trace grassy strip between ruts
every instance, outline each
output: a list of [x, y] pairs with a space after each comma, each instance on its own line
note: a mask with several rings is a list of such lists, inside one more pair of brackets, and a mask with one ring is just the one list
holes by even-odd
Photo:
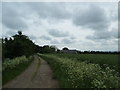
[[33, 80], [37, 74], [39, 68], [41, 63], [40, 58], [37, 59], [39, 59], [36, 70], [35, 70], [31, 79], [32, 82]]
[[118, 74], [115, 70], [111, 69], [108, 66], [107, 68], [103, 70], [98, 64], [95, 64], [83, 62], [73, 59], [64, 58], [60, 58], [54, 55], [44, 55], [40, 54], [41, 57], [48, 62], [53, 70], [55, 76], [59, 81], [60, 87], [63, 88], [116, 88], [120, 87], [119, 83], [118, 82], [120, 81], [119, 72]]
[[35, 57], [31, 56], [28, 58], [27, 58], [24, 56], [20, 57], [18, 57], [14, 59], [10, 60], [6, 60], [6, 62], [3, 62], [2, 78], [2, 85], [6, 84], [8, 82], [13, 79], [20, 74], [31, 64], [34, 59], [34, 58]]

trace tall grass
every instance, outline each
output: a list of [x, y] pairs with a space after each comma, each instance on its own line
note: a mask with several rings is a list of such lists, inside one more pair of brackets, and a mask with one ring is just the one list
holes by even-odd
[[111, 68], [107, 67], [104, 69], [101, 68], [99, 64], [88, 63], [83, 61], [79, 61], [76, 59], [70, 58], [72, 59], [68, 58], [61, 58], [57, 56], [53, 55], [39, 55], [48, 62], [52, 68], [54, 72], [55, 77], [59, 80], [60, 87], [63, 88], [116, 88], [120, 87], [119, 83], [118, 83], [120, 80], [119, 73], [114, 70], [115, 69], [109, 69]]
[[27, 68], [31, 63], [34, 59], [33, 60], [33, 56], [31, 56], [28, 58], [27, 58], [24, 56], [20, 57], [18, 57], [14, 59], [10, 60], [10, 59], [5, 60], [5, 62], [3, 62], [2, 67], [3, 65], [2, 72], [2, 83], [3, 85], [7, 83], [9, 81], [13, 79]]

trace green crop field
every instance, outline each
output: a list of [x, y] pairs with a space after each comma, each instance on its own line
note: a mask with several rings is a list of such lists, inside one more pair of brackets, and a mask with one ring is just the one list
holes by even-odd
[[118, 66], [119, 62], [118, 59], [119, 61], [118, 56], [120, 55], [116, 54], [56, 54], [56, 56], [66, 58], [79, 60], [77, 61], [83, 61], [87, 63], [93, 63], [98, 64], [102, 67], [106, 67], [109, 66], [109, 67], [117, 70], [118, 71], [120, 70], [118, 69], [119, 67], [118, 68], [119, 64]]
[[39, 54], [42, 58], [48, 62], [53, 70], [54, 74], [54, 78], [57, 78], [59, 81], [60, 87], [63, 88], [116, 88], [120, 87], [119, 83], [118, 83], [120, 80], [119, 73], [117, 67], [118, 69], [118, 55], [108, 54], [48, 54], [50, 55], [44, 54]]

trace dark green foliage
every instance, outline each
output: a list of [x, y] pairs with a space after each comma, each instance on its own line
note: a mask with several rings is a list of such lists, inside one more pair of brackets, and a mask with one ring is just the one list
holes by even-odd
[[61, 50], [70, 50], [66, 47], [65, 47]]
[[55, 53], [57, 48], [54, 46], [45, 45], [42, 47], [38, 47], [39, 49], [39, 53]]
[[22, 33], [21, 30], [20, 32], [19, 30], [18, 33], [21, 37]]
[[23, 55], [28, 57], [29, 56], [34, 54], [35, 53], [55, 53], [56, 51], [56, 47], [54, 46], [50, 46], [46, 45], [42, 47], [41, 45], [41, 47], [32, 42], [33, 41], [29, 39], [28, 36], [24, 35], [23, 35], [21, 31], [18, 31], [18, 34], [15, 35], [9, 38], [2, 39], [2, 44], [3, 50], [2, 48], [3, 61], [5, 57], [6, 58], [10, 58], [11, 59], [16, 57], [23, 56]]
[[23, 55], [28, 56], [29, 56], [35, 53], [35, 45], [27, 36], [23, 35], [22, 36], [22, 32], [18, 31], [18, 34], [15, 35], [10, 38], [11, 39], [5, 38], [3, 41], [3, 59], [4, 57], [7, 58], [13, 58], [18, 57]]

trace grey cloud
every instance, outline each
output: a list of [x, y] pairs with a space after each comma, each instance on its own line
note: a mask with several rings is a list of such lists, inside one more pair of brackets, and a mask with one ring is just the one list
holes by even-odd
[[76, 43], [76, 40], [74, 40], [69, 38], [65, 38], [61, 40], [59, 40], [59, 41], [55, 39], [51, 41], [51, 44], [58, 44], [62, 45], [67, 44], [71, 44]]
[[75, 39], [77, 39], [73, 36], [69, 38], [73, 40]]
[[6, 37], [10, 37], [16, 34], [16, 33], [18, 33], [13, 30], [10, 30], [6, 33], [2, 33], [2, 37], [5, 38]]
[[64, 9], [66, 8], [65, 4], [61, 3], [45, 2], [31, 2], [33, 3], [29, 2], [25, 3], [27, 2], [20, 3], [22, 2], [17, 3], [13, 2], [15, 3], [11, 2], [7, 3], [4, 2], [2, 6], [3, 11], [2, 14], [3, 18], [2, 16], [2, 21], [3, 25], [4, 25], [9, 28], [12, 29], [26, 29], [28, 27], [27, 23], [24, 22], [27, 21], [28, 16], [32, 14], [34, 15], [38, 15], [40, 19], [42, 18], [43, 20], [44, 18], [47, 19], [53, 20], [54, 19], [58, 21], [59, 20], [64, 19], [62, 20], [69, 18], [71, 15], [68, 10]]
[[34, 40], [38, 39], [36, 36], [30, 35], [29, 34], [30, 39]]
[[2, 6], [0, 2], [0, 21], [2, 21]]
[[[86, 7], [84, 6], [93, 5], [88, 3], [87, 5], [79, 3], [77, 3], [78, 5], [78, 7], [76, 7], [76, 3], [67, 3], [67, 5], [64, 3], [58, 3], [50, 2], [52, 3], [35, 2], [29, 3], [31, 2], [24, 3], [26, 2], [16, 3], [12, 2], [14, 3], [4, 3], [3, 6], [3, 11], [2, 16], [3, 14], [3, 19], [2, 23], [7, 27], [4, 28], [8, 28], [6, 30], [7, 34], [11, 34], [10, 35], [14, 32], [7, 32], [14, 29], [20, 30], [27, 29], [31, 31], [31, 30], [35, 30], [34, 27], [39, 29], [41, 27], [37, 25], [46, 26], [46, 27], [50, 25], [49, 21], [54, 22], [53, 25], [54, 23], [55, 27], [59, 27], [62, 22], [64, 24], [64, 21], [68, 21], [70, 22], [72, 21], [74, 25], [84, 27], [83, 30], [86, 28], [93, 29], [94, 31], [94, 35], [93, 35], [86, 37], [92, 40], [97, 40], [95, 41], [101, 40], [101, 42], [100, 43], [104, 41], [106, 42], [106, 40], [109, 41], [109, 39], [117, 38], [117, 31], [111, 30], [113, 31], [108, 31], [109, 24], [111, 20], [108, 13], [103, 10], [105, 9], [103, 9], [98, 6], [89, 6], [86, 10]], [[58, 44], [64, 45], [69, 44], [74, 46], [72, 47], [76, 47], [75, 44], [78, 38], [77, 37], [77, 33], [75, 37], [70, 37], [74, 35], [69, 35], [69, 33], [62, 30], [49, 30], [51, 31], [47, 31], [49, 35], [47, 36], [35, 37], [36, 36], [30, 36], [30, 38], [39, 42], [39, 40], [38, 39], [49, 42], [53, 44]], [[34, 21], [38, 22], [42, 21], [43, 19], [43, 24], [42, 23], [42, 22], [38, 24], [34, 23]], [[108, 8], [109, 10], [109, 7], [103, 5], [103, 8]], [[112, 15], [116, 21], [116, 17], [114, 12], [114, 15]], [[41, 29], [41, 34], [45, 33], [42, 30]], [[60, 22], [59, 26], [58, 24], [56, 25], [57, 22]], [[88, 43], [85, 43], [85, 45], [89, 46]], [[70, 30], [70, 33], [75, 32]], [[56, 38], [57, 38], [57, 40], [53, 39], [53, 37]], [[64, 20], [63, 22], [59, 21], [60, 20]], [[77, 46], [77, 47], [82, 48], [82, 47]], [[112, 10], [116, 12], [115, 10], [114, 9]], [[73, 25], [70, 27], [74, 27]], [[29, 35], [29, 31], [27, 32]], [[48, 36], [50, 35], [51, 35], [49, 38]], [[64, 26], [60, 26], [63, 27], [65, 27]], [[67, 27], [63, 28], [65, 29]], [[49, 40], [51, 41], [46, 41]], [[113, 5], [112, 7], [114, 7]], [[45, 20], [45, 24], [44, 22]], [[29, 29], [28, 27], [29, 25]], [[120, 37], [119, 35], [118, 37]], [[80, 12], [77, 12], [78, 11]], [[39, 27], [36, 27], [37, 26]]]
[[112, 21], [116, 21], [116, 23], [119, 19], [118, 15], [119, 16], [118, 14], [120, 13], [119, 11], [117, 12], [113, 11], [115, 12], [111, 12], [110, 15], [110, 19], [111, 17]]
[[54, 44], [59, 44], [61, 43], [57, 40], [53, 40], [49, 43]]
[[8, 31], [7, 34], [11, 36], [17, 34], [17, 32], [12, 30]]
[[120, 1], [118, 4], [118, 21], [120, 21]]
[[4, 25], [9, 28], [12, 29], [20, 29], [27, 28], [27, 26], [23, 19], [20, 15], [16, 9], [14, 9], [15, 7], [13, 9], [12, 5], [14, 4], [8, 3], [3, 3], [2, 8], [2, 21], [3, 25]]
[[40, 37], [40, 39], [49, 40], [50, 40], [52, 39], [48, 36], [44, 36], [44, 35]]
[[40, 18], [56, 18], [54, 19], [58, 18], [56, 19], [62, 19], [69, 18], [70, 15], [69, 10], [68, 12], [65, 8], [65, 5], [62, 3], [53, 2], [55, 3], [51, 2], [48, 3], [47, 1], [46, 3], [42, 2], [40, 3], [29, 3], [28, 5], [32, 10], [38, 14]]
[[113, 28], [111, 32], [109, 33], [111, 34], [113, 38], [117, 39], [120, 38], [120, 30], [116, 28]]
[[104, 31], [100, 31], [94, 32], [94, 34], [90, 36], [87, 36], [87, 39], [98, 40], [104, 40], [117, 39], [119, 37], [118, 34], [118, 30], [116, 29], [111, 30], [113, 31], [106, 31], [108, 30]]
[[101, 8], [97, 6], [92, 5], [94, 6], [91, 5], [91, 7], [90, 5], [88, 9], [84, 11], [80, 11], [78, 12], [73, 20], [73, 22], [74, 24], [79, 26], [79, 25], [86, 28], [90, 28], [94, 30], [103, 30], [107, 28], [108, 27], [108, 23], [109, 23], [107, 19], [107, 17], [105, 13], [104, 9]]
[[39, 40], [37, 39], [44, 40], [51, 40], [51, 38], [47, 36], [43, 35], [39, 37], [37, 37], [33, 35], [27, 35], [31, 38], [29, 39], [35, 40]]
[[64, 32], [59, 30], [51, 29], [50, 31], [49, 29], [49, 34], [54, 37], [64, 37], [69, 36], [69, 33], [68, 32]]
[[63, 38], [62, 43], [66, 44], [70, 44], [75, 43], [75, 42], [69, 39], [64, 39]]
[[108, 39], [111, 39], [111, 35], [110, 35], [106, 32], [95, 32], [94, 35], [86, 37], [89, 39], [98, 40]]
[[120, 30], [118, 28], [118, 38], [120, 38]]

